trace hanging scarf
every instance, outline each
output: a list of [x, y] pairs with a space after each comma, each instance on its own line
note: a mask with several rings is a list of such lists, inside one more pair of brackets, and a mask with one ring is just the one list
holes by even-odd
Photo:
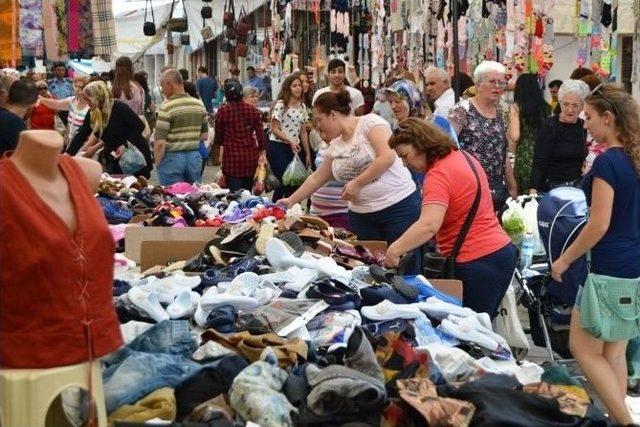
[[87, 97], [90, 105], [90, 117], [91, 129], [101, 137], [104, 130], [108, 124], [113, 106], [113, 97], [106, 84], [100, 81], [96, 81], [88, 84], [83, 90], [83, 95]]
[[19, 63], [21, 56], [19, 41], [19, 12], [20, 12], [18, 0], [0, 0], [0, 62], [5, 61], [11, 66], [15, 67]]

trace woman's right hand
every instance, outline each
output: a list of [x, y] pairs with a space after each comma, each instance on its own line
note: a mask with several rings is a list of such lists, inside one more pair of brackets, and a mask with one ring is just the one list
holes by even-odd
[[284, 206], [287, 210], [288, 209], [294, 204], [291, 199], [292, 198], [281, 198], [283, 199], [279, 199], [276, 203], [276, 205]]
[[298, 153], [301, 149], [300, 145], [298, 142], [294, 141], [289, 141], [289, 144], [291, 148], [294, 153]]

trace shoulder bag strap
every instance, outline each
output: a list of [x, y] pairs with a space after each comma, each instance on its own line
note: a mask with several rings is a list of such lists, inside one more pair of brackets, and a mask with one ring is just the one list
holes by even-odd
[[176, 1], [178, 0], [172, 0], [171, 8], [170, 10], [169, 19], [173, 18], [173, 14], [175, 7]]
[[187, 14], [187, 10], [185, 2], [185, 0], [182, 0], [182, 1], [184, 16], [185, 19], [188, 19]]
[[458, 235], [453, 248], [451, 255], [454, 261], [456, 259], [469, 231], [478, 209], [481, 196], [481, 182], [477, 171], [470, 158], [470, 155], [463, 150], [460, 150], [471, 168], [475, 176], [477, 184], [477, 189], [472, 206]]

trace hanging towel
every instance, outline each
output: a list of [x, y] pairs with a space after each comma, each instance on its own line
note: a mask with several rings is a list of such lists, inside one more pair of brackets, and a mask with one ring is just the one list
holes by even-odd
[[80, 25], [80, 0], [67, 0], [67, 45], [69, 54], [73, 56], [80, 51], [81, 30]]
[[80, 41], [81, 57], [89, 59], [94, 56], [94, 49], [93, 20], [91, 10], [91, 0], [79, 0], [80, 4], [80, 26], [81, 36]]
[[56, 0], [42, 0], [44, 41], [45, 51], [47, 59], [54, 61], [60, 61], [64, 59], [59, 54], [59, 46], [57, 32]]
[[56, 0], [55, 6], [57, 30], [58, 48], [58, 54], [61, 56], [65, 56], [68, 54], [67, 41], [67, 9], [66, 0]]
[[111, 55], [116, 49], [115, 27], [112, 8], [112, 0], [91, 0], [91, 6], [94, 41], [94, 51], [95, 55]]
[[19, 22], [19, 4], [18, 0], [0, 0], [0, 62], [6, 62], [7, 65], [15, 67], [21, 57], [18, 34]]
[[20, 30], [19, 41], [22, 51], [22, 56], [42, 56], [44, 49], [42, 37], [42, 0], [22, 0], [20, 3]]

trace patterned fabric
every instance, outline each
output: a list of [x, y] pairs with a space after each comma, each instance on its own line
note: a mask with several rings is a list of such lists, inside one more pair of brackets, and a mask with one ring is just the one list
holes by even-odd
[[[285, 106], [283, 101], [279, 99], [274, 106], [272, 116], [272, 120], [277, 120], [280, 124], [281, 130], [291, 139], [300, 143], [300, 133], [302, 125], [308, 121], [309, 121], [309, 116], [306, 108], [302, 105], [295, 108], [287, 108], [285, 112]], [[270, 139], [282, 142], [273, 134], [271, 134]]]
[[487, 118], [481, 115], [472, 102], [465, 100], [455, 105], [450, 111], [449, 120], [457, 123], [460, 130], [458, 137], [460, 147], [476, 157], [479, 161], [487, 174], [491, 189], [503, 184], [504, 179], [504, 170], [507, 145], [506, 130], [502, 110], [498, 105], [495, 118]]
[[23, 56], [42, 56], [44, 49], [43, 41], [42, 4], [42, 0], [22, 0], [20, 3], [20, 43]]
[[7, 61], [8, 65], [15, 66], [20, 59], [21, 55], [18, 36], [19, 18], [19, 5], [18, 0], [0, 0], [0, 62]]
[[215, 119], [215, 143], [224, 147], [222, 167], [225, 174], [236, 177], [246, 177], [253, 176], [260, 151], [266, 150], [267, 144], [266, 134], [263, 130], [262, 119], [260, 111], [254, 107], [244, 102], [233, 102], [225, 105], [218, 110]]
[[101, 136], [107, 126], [108, 126], [114, 102], [111, 92], [105, 83], [100, 81], [96, 81], [88, 84], [83, 90], [83, 94], [89, 99], [91, 105], [95, 106], [95, 108], [91, 108], [90, 112], [91, 126], [92, 131]]
[[[310, 213], [311, 215], [323, 217], [323, 216], [345, 214], [348, 212], [347, 202], [342, 198], [343, 185], [335, 180], [329, 180], [326, 184], [311, 195], [311, 206]], [[315, 162], [317, 169], [322, 164], [328, 145], [323, 142], [316, 155]]]
[[80, 0], [67, 0], [67, 46], [70, 54], [77, 53], [80, 49], [80, 41], [81, 37], [80, 22]]
[[516, 156], [514, 169], [516, 181], [518, 185], [519, 194], [526, 194], [531, 186], [531, 174], [533, 161], [534, 149], [536, 138], [536, 130], [529, 125], [520, 116], [521, 129], [521, 133], [515, 153]]
[[112, 0], [91, 0], [91, 8], [94, 42], [94, 54], [99, 56], [102, 55], [111, 55], [116, 49], [115, 23], [114, 22], [112, 7]]
[[57, 21], [57, 26], [58, 54], [64, 56], [68, 55], [67, 38], [67, 9], [66, 0], [56, 0], [55, 6], [55, 10]]
[[199, 99], [193, 98], [184, 92], [183, 94], [174, 95], [164, 102], [158, 111], [155, 134], [155, 140], [167, 140], [167, 145], [166, 149], [168, 152], [175, 151], [190, 151], [199, 149], [200, 134], [208, 132], [207, 114], [203, 104]]
[[94, 56], [93, 27], [93, 23], [91, 11], [91, 0], [79, 0], [80, 4], [80, 29], [81, 33], [80, 42], [80, 53], [83, 58], [91, 58]]

